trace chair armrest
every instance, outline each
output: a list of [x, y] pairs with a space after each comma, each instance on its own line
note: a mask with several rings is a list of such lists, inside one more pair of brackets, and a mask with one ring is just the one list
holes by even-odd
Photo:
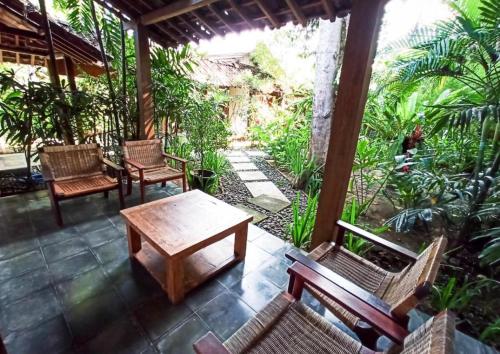
[[127, 163], [140, 170], [142, 170], [146, 168], [145, 166], [138, 162], [127, 158], [124, 159], [125, 163]]
[[231, 354], [223, 345], [215, 335], [211, 331], [193, 344], [194, 351], [198, 354]]
[[311, 269], [333, 283], [375, 308], [379, 311], [389, 316], [392, 316], [391, 311], [391, 306], [376, 296], [355, 284], [315, 261], [295, 250], [291, 250], [286, 253], [286, 257], [294, 262], [298, 262]]
[[103, 158], [102, 161], [104, 164], [108, 166], [117, 171], [123, 171], [124, 169], [123, 167], [118, 165], [111, 161], [105, 158]]
[[360, 228], [345, 222], [341, 220], [338, 220], [337, 223], [338, 226], [347, 231], [351, 232], [356, 235], [377, 245], [385, 248], [400, 256], [410, 260], [410, 261], [415, 262], [418, 257], [418, 254], [384, 239], [369, 232]]
[[181, 162], [182, 163], [187, 163], [187, 160], [185, 159], [180, 158], [176, 156], [162, 152], [162, 156], [163, 156], [170, 159]]
[[388, 337], [397, 344], [402, 344], [408, 333], [407, 329], [403, 327], [397, 322], [397, 318], [392, 315], [385, 312], [381, 311], [375, 306], [362, 300], [335, 283], [313, 270], [296, 261], [288, 270], [295, 284], [294, 288], [303, 286], [305, 282], [331, 299], [338, 303], [370, 325], [384, 335]]

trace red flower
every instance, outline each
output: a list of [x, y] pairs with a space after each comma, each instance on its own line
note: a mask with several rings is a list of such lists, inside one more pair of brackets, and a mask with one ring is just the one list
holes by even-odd
[[410, 171], [410, 167], [408, 165], [404, 165], [402, 168], [402, 171], [406, 173], [409, 173]]

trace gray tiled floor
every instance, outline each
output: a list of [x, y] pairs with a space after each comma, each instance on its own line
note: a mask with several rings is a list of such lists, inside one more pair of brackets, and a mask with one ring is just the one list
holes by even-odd
[[[55, 225], [46, 192], [36, 192], [31, 194], [0, 198], [0, 209], [3, 221], [0, 225], [0, 333], [10, 353], [60, 353], [73, 352], [108, 353], [189, 353], [193, 342], [209, 331], [213, 331], [220, 339], [226, 339], [287, 285], [288, 277], [286, 273], [288, 262], [283, 255], [290, 246], [254, 225], [250, 227], [246, 261], [237, 265], [189, 294], [183, 303], [173, 306], [157, 284], [140, 265], [129, 261], [124, 224], [119, 214], [116, 194], [110, 193], [109, 200], [98, 195], [61, 202], [65, 227], [61, 229]], [[166, 197], [181, 191], [170, 183], [166, 188], [148, 187], [147, 200]], [[136, 188], [126, 200], [128, 206], [139, 204]], [[307, 300], [320, 311], [325, 311], [312, 299]]]

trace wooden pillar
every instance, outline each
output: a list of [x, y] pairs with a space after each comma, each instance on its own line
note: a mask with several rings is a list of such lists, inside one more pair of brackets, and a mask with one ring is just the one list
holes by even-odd
[[77, 91], [76, 80], [75, 81], [76, 74], [76, 70], [75, 65], [71, 57], [65, 55], [64, 58], [68, 83], [72, 92], [73, 92]]
[[136, 74], [138, 97], [139, 123], [139, 139], [154, 139], [153, 105], [151, 69], [151, 64], [149, 46], [149, 42], [146, 28], [141, 24], [137, 24], [135, 27], [135, 45], [136, 61], [137, 65]]
[[338, 229], [336, 222], [341, 217], [345, 201], [366, 101], [371, 74], [371, 68], [376, 50], [376, 46], [386, 0], [353, 0], [352, 8], [336, 102], [333, 115], [323, 183], [319, 201], [316, 222], [312, 237], [311, 247], [314, 248], [326, 241], [336, 240]]

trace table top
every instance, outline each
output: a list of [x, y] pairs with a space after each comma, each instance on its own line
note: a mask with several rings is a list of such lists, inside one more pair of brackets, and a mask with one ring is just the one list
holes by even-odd
[[183, 254], [189, 254], [226, 236], [228, 231], [233, 231], [252, 220], [252, 216], [218, 199], [198, 190], [194, 190], [159, 200], [122, 210], [121, 214], [130, 225], [144, 237], [159, 251], [167, 256], [177, 256]]

